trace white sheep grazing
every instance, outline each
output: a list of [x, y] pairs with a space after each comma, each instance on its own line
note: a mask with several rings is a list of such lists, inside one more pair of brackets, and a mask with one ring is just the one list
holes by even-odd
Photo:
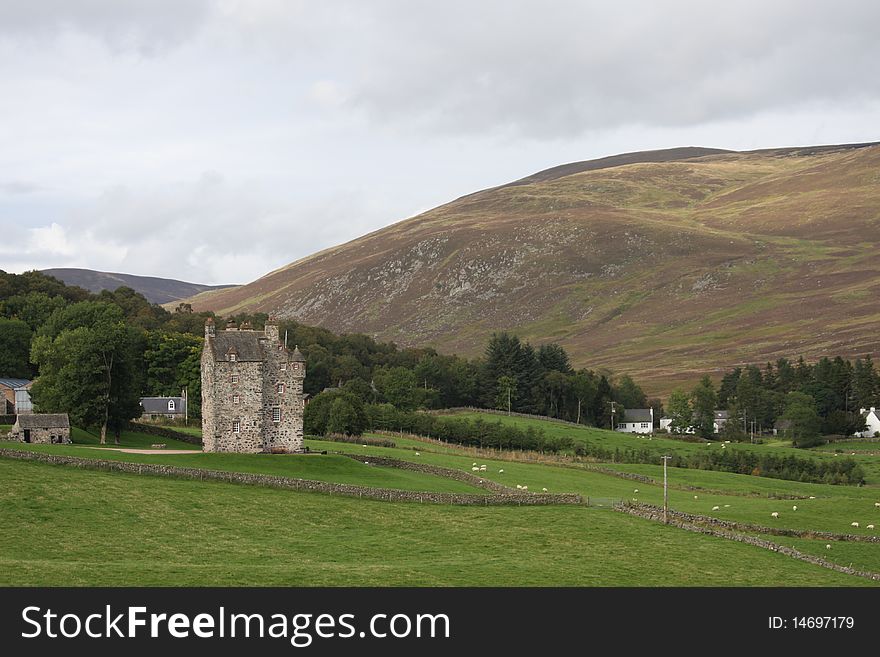
[[777, 518], [779, 517], [779, 513], [777, 512], [772, 512], [771, 515], [773, 518]]
[[875, 502], [874, 505], [875, 507], [880, 508], [880, 502]]
[[730, 504], [725, 504], [724, 506], [725, 508], [729, 508], [730, 506]]
[[716, 505], [717, 506], [713, 506], [712, 511], [716, 511], [720, 509], [720, 507]]
[[415, 456], [420, 456], [420, 453], [419, 452], [415, 452]]
[[867, 529], [874, 530], [875, 526], [874, 524], [870, 524], [866, 526]]
[[528, 486], [526, 485], [525, 484], [522, 488], [522, 490], [528, 490]]
[[831, 544], [826, 544], [826, 549], [831, 549]]
[[860, 522], [853, 522], [852, 521], [851, 526], [857, 528], [860, 526], [859, 523]]
[[810, 496], [809, 499], [816, 499], [816, 497], [814, 496]]
[[545, 487], [543, 487], [542, 490], [544, 492], [548, 492], [548, 489]]
[[798, 508], [797, 505], [793, 505], [792, 508], [793, 511], [797, 511]]
[[694, 498], [695, 500], [699, 498], [698, 497], [697, 495], [694, 495]]
[[479, 469], [484, 472], [488, 469], [487, 468], [485, 465], [482, 465]]
[[477, 467], [472, 467], [472, 471], [479, 471], [479, 468]]
[[517, 489], [522, 489], [522, 486], [518, 484], [516, 486]]
[[471, 466], [475, 466], [479, 465], [475, 462], [471, 464], [473, 465]]
[[503, 469], [499, 469], [499, 473], [504, 473], [504, 470]]
[[635, 490], [632, 492], [637, 493], [639, 492], [639, 489], [633, 489]]

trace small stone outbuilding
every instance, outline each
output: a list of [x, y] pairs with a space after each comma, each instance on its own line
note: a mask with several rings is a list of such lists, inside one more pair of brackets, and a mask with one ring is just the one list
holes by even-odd
[[11, 439], [26, 443], [57, 444], [71, 444], [69, 419], [67, 413], [53, 414], [36, 414], [30, 413], [17, 416], [16, 421], [13, 425], [9, 435]]

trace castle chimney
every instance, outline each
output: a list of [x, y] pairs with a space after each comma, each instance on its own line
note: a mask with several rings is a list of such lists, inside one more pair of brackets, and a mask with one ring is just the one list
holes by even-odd
[[209, 317], [205, 323], [205, 338], [211, 338], [215, 337], [215, 323], [213, 318]]
[[279, 329], [277, 317], [274, 314], [269, 316], [265, 324], [265, 334], [267, 339], [275, 343], [280, 343]]
[[229, 331], [237, 331], [238, 329], [237, 325], [234, 319], [230, 319], [227, 321], [226, 330]]

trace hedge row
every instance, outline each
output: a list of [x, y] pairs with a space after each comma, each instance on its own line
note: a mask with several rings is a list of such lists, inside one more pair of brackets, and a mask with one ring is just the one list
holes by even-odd
[[530, 427], [524, 429], [497, 421], [472, 420], [413, 412], [403, 412], [387, 404], [365, 406], [370, 429], [411, 433], [448, 442], [472, 447], [557, 453], [561, 451], [571, 450], [575, 446], [572, 437], [548, 437], [543, 430]]
[[139, 433], [173, 439], [197, 445], [202, 445], [202, 439], [197, 436], [177, 431], [165, 426], [136, 422], [130, 422], [128, 428]]

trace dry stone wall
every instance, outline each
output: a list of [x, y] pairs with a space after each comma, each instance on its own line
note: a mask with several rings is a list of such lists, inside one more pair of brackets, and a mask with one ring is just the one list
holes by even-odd
[[86, 469], [207, 481], [216, 481], [251, 485], [393, 502], [410, 502], [461, 505], [494, 506], [537, 506], [567, 504], [582, 504], [582, 498], [575, 494], [476, 494], [397, 490], [310, 480], [271, 475], [221, 471], [156, 464], [149, 464], [65, 456], [46, 453], [0, 448], [0, 457], [38, 462]]

